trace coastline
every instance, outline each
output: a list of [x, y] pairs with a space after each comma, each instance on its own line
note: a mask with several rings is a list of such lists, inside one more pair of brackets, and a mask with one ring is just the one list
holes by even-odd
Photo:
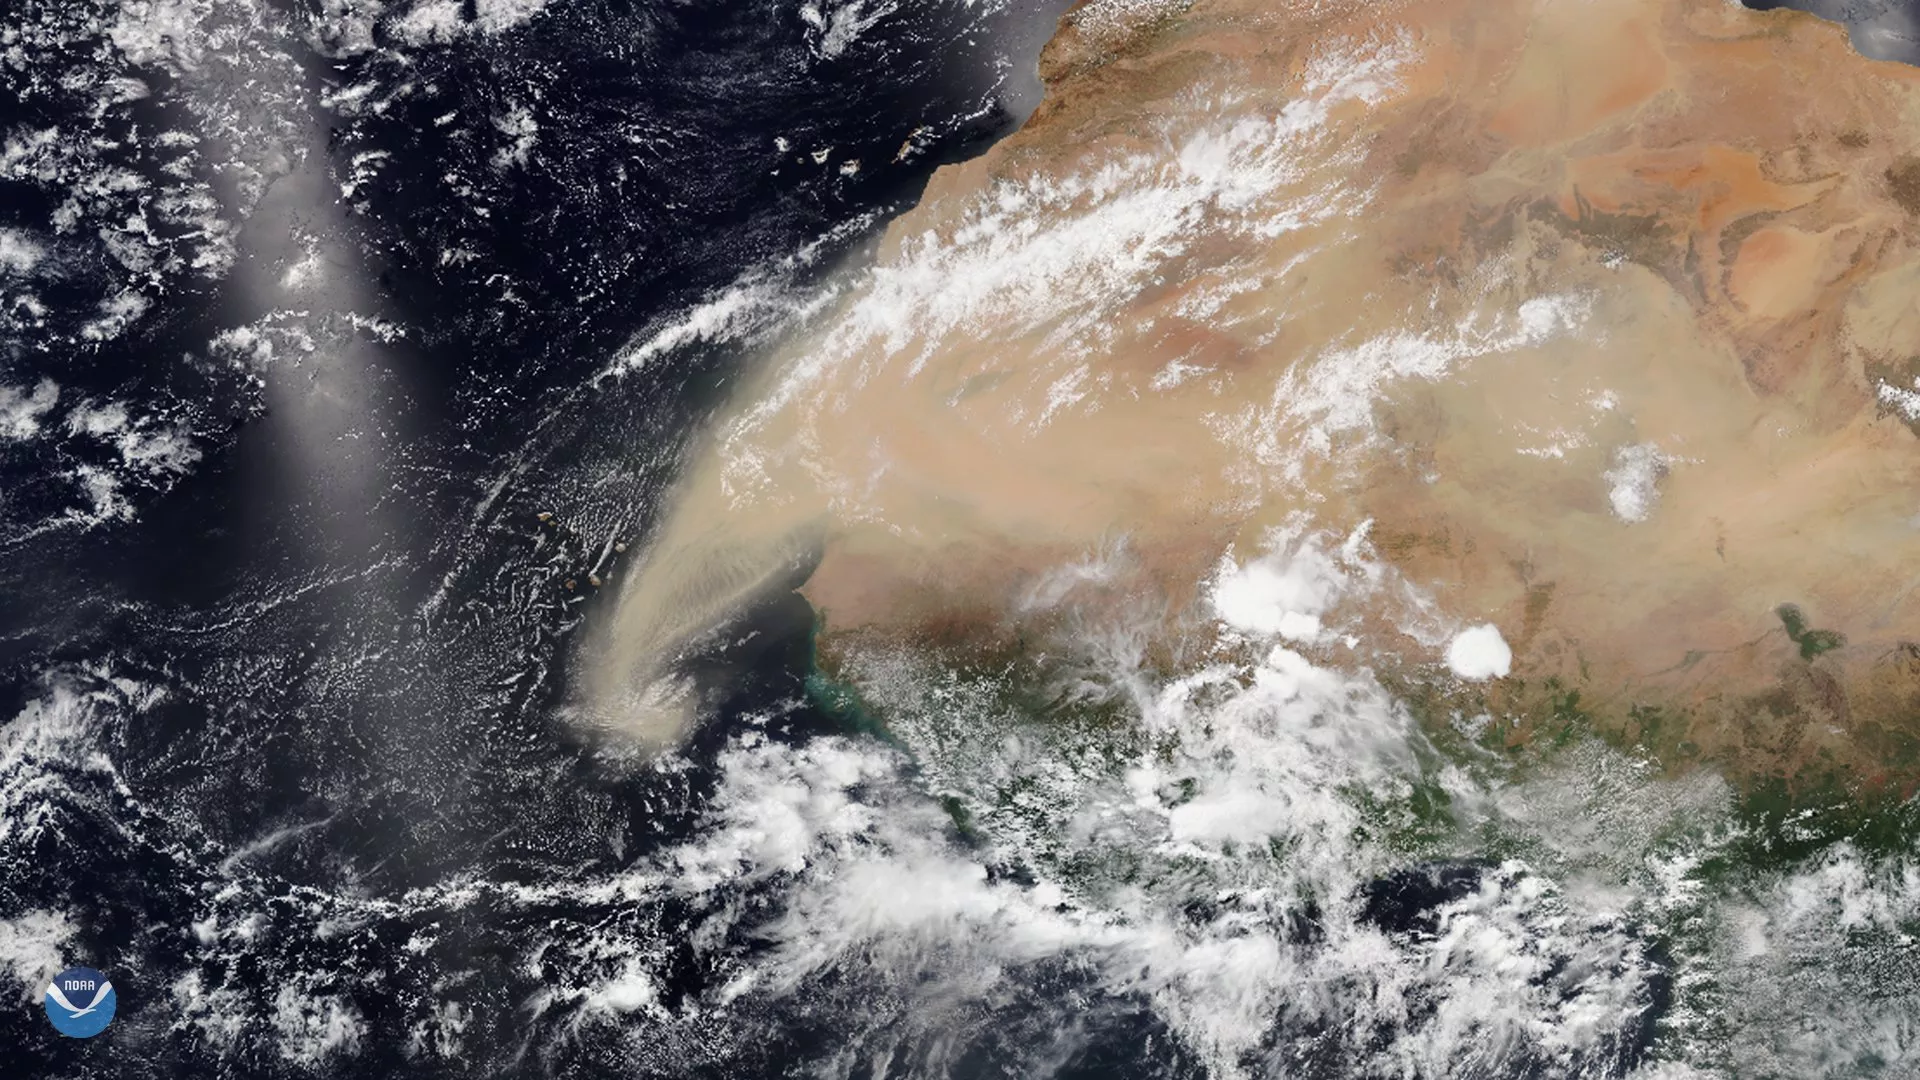
[[1920, 10], [1900, 11], [1900, 0], [1890, 0], [1882, 10], [1863, 9], [1835, 0], [1761, 0], [1757, 2], [1742, 0], [1743, 6], [1756, 11], [1789, 10], [1800, 12], [1844, 27], [1856, 52], [1868, 60], [1900, 63], [1909, 66], [1920, 64]]
[[[1118, 620], [1170, 658], [1208, 647], [1214, 570], [1325, 533], [1334, 543], [1365, 523], [1379, 587], [1342, 616], [1353, 645], [1323, 649], [1326, 660], [1440, 679], [1448, 627], [1491, 621], [1514, 647], [1514, 675], [1466, 694], [1516, 718], [1551, 714], [1552, 685], [1579, 690], [1611, 736], [1633, 743], [1648, 708], [1674, 716], [1650, 749], [1678, 768], [1707, 764], [1744, 777], [1843, 775], [1899, 786], [1876, 728], [1847, 720], [1854, 708], [1892, 716], [1920, 696], [1914, 673], [1881, 658], [1920, 632], [1914, 605], [1872, 606], [1915, 545], [1899, 496], [1920, 481], [1911, 431], [1883, 408], [1861, 358], [1913, 337], [1894, 311], [1914, 258], [1909, 213], [1878, 178], [1898, 166], [1919, 73], [1840, 56], [1839, 28], [1816, 18], [1614, 0], [1607, 34], [1553, 8], [1503, 19], [1481, 9], [1321, 7], [1311, 16], [1226, 1], [1185, 5], [1090, 46], [1078, 7], [1042, 55], [1047, 95], [1026, 125], [978, 159], [939, 171], [919, 206], [893, 224], [837, 309], [775, 355], [698, 457], [664, 547], [693, 553], [722, 521], [737, 541], [775, 551], [817, 534], [822, 557], [800, 590], [821, 614], [825, 657], [863, 640], [997, 649], [1019, 640], [1064, 656], [1088, 623]], [[1802, 658], [1773, 613], [1790, 602], [1849, 646]], [[1801, 65], [1839, 74], [1821, 91], [1789, 76]], [[1870, 477], [1864, 494], [1832, 483], [1839, 475]], [[657, 597], [703, 586], [668, 579]]]

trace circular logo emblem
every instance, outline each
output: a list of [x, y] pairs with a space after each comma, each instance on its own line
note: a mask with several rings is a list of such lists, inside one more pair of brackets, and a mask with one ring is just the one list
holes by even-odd
[[88, 1038], [98, 1034], [108, 1026], [115, 1014], [116, 996], [112, 985], [101, 972], [87, 967], [74, 967], [61, 972], [46, 988], [43, 1006], [51, 1023], [63, 1035], [76, 1038]]

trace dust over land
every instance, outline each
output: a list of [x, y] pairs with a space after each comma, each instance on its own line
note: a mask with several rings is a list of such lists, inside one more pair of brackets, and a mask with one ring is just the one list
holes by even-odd
[[[1048, 97], [1026, 126], [980, 159], [942, 171], [829, 311], [771, 354], [690, 463], [679, 501], [623, 595], [594, 691], [609, 716], [669, 675], [678, 654], [755, 592], [817, 557], [802, 589], [823, 618], [823, 645], [878, 638], [1006, 644], [1047, 621], [1064, 571], [1119, 549], [1126, 592], [1172, 642], [1204, 632], [1204, 583], [1224, 552], [1251, 558], [1281, 530], [1364, 535], [1372, 555], [1432, 602], [1429, 622], [1498, 624], [1515, 651], [1511, 677], [1465, 692], [1472, 704], [1523, 721], [1576, 688], [1594, 723], [1679, 765], [1705, 761], [1744, 777], [1831, 775], [1903, 786], [1920, 773], [1920, 246], [1920, 71], [1860, 58], [1839, 28], [1797, 13], [1661, 0], [1359, 4], [1197, 0], [1187, 5], [1089, 3], [1067, 17], [1042, 62]], [[1360, 643], [1333, 659], [1444, 682], [1434, 641], [1407, 631], [1404, 603], [1352, 615]], [[685, 715], [634, 722], [643, 739], [671, 740]]]

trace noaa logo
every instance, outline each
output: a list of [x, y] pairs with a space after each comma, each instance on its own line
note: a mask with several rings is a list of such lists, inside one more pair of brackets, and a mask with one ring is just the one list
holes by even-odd
[[61, 1034], [76, 1038], [88, 1038], [98, 1034], [108, 1026], [115, 1013], [116, 997], [112, 985], [100, 971], [84, 967], [73, 967], [62, 972], [46, 987], [44, 1007], [49, 1020]]

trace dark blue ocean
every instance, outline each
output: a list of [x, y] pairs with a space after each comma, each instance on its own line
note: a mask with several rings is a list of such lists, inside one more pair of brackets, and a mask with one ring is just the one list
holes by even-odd
[[[713, 778], [697, 766], [669, 774], [640, 768], [560, 719], [576, 637], [604, 603], [588, 577], [613, 581], [688, 437], [723, 396], [742, 359], [735, 347], [679, 348], [667, 364], [611, 374], [620, 353], [758, 267], [791, 289], [853, 257], [942, 165], [980, 152], [1036, 104], [1035, 60], [1062, 3], [824, 4], [591, 0], [544, 5], [422, 4], [413, 25], [373, 4], [222, 3], [177, 20], [135, 4], [25, 0], [1, 16], [26, 60], [0, 67], [0, 252], [0, 423], [0, 714], [13, 719], [0, 840], [0, 919], [53, 920], [62, 955], [110, 969], [120, 997], [111, 1037], [80, 1043], [55, 1035], [36, 1004], [0, 1011], [11, 1076], [311, 1075], [341, 1050], [339, 1075], [787, 1075], [795, 1063], [831, 1053], [832, 1024], [772, 1023], [750, 1040], [713, 1036], [653, 1062], [524, 1003], [584, 975], [524, 969], [524, 955], [555, 928], [642, 919], [625, 931], [671, 942], [699, 912], [623, 909], [559, 895], [526, 903], [405, 901], [411, 890], [479, 880], [511, 889], [615, 872], [685, 831]], [[719, 716], [776, 708], [773, 738], [796, 738], [837, 723], [807, 705], [810, 618], [797, 600], [766, 610], [753, 643], [712, 658]], [[712, 988], [693, 959], [674, 965], [664, 1007]], [[437, 995], [462, 1003], [425, 1036]], [[288, 1013], [291, 991], [337, 1011]], [[328, 1050], [313, 1058], [285, 1043], [290, 1030]], [[182, 1015], [195, 995], [219, 1015]]]

